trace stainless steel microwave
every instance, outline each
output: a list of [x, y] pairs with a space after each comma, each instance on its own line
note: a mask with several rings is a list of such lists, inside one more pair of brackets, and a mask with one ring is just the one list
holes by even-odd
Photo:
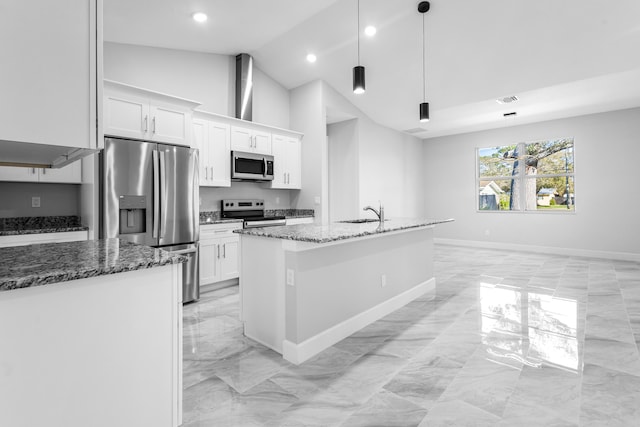
[[231, 151], [231, 179], [236, 180], [269, 181], [274, 180], [274, 157], [270, 155], [235, 151]]

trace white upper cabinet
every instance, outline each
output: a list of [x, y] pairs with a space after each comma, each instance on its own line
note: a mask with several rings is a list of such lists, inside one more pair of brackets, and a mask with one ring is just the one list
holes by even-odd
[[192, 132], [192, 121], [193, 109], [200, 103], [155, 92], [116, 82], [104, 80], [104, 135], [126, 137], [182, 145], [190, 145]]
[[272, 135], [272, 146], [274, 158], [274, 179], [271, 183], [271, 188], [292, 189], [301, 189], [301, 143], [299, 138], [275, 134]]
[[[2, 65], [0, 71], [0, 141], [8, 141], [0, 143], [0, 160], [7, 162], [50, 164], [64, 163], [59, 159], [78, 156], [78, 149], [96, 150], [103, 145], [97, 122], [98, 112], [97, 104], [101, 99], [101, 88], [96, 83], [102, 79], [102, 35], [101, 30], [102, 0], [3, 0], [0, 9], [0, 48]], [[35, 146], [25, 153], [18, 144], [28, 143], [61, 147], [55, 150], [39, 146]]]
[[58, 169], [40, 168], [14, 167], [0, 167], [0, 181], [33, 182], [64, 183], [82, 183], [82, 163], [79, 159], [68, 165]]
[[230, 125], [200, 118], [193, 119], [193, 137], [192, 146], [199, 149], [200, 154], [199, 158], [200, 176], [200, 186], [227, 187], [231, 186], [230, 173]]
[[272, 147], [271, 132], [239, 126], [231, 126], [231, 148], [233, 150], [272, 155]]

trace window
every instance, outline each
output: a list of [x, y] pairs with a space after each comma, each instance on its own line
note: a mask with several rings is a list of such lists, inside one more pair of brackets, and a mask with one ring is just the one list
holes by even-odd
[[559, 139], [477, 149], [478, 172], [477, 176], [478, 200], [478, 211], [534, 211], [557, 212], [573, 212], [575, 208], [574, 169], [574, 142], [572, 138]]

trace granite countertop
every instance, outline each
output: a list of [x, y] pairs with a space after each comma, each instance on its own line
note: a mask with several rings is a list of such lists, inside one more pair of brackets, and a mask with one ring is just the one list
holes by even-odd
[[79, 279], [131, 271], [184, 262], [187, 258], [158, 249], [131, 243], [113, 238], [107, 239], [60, 243], [52, 243], [0, 248], [0, 291], [5, 291], [22, 288], [38, 286]]
[[46, 217], [24, 217], [4, 218], [0, 219], [0, 236], [8, 236], [49, 233], [81, 231], [87, 231], [88, 227], [82, 225], [78, 216], [50, 216]]
[[283, 239], [315, 243], [326, 243], [335, 241], [355, 238], [407, 229], [429, 226], [454, 221], [453, 219], [445, 219], [441, 220], [416, 218], [393, 218], [385, 221], [382, 227], [378, 221], [362, 223], [346, 223], [338, 222], [325, 225], [305, 224], [284, 226], [257, 228], [236, 230], [234, 232], [245, 235]]

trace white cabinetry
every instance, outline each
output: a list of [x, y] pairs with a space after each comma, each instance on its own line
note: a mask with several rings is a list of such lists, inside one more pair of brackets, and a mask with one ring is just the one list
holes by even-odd
[[183, 145], [189, 145], [192, 131], [192, 117], [193, 109], [200, 103], [155, 92], [116, 82], [104, 80], [104, 135], [118, 136]]
[[0, 236], [0, 247], [7, 247], [18, 246], [41, 243], [54, 243], [78, 241], [88, 240], [88, 231], [73, 231], [71, 232], [45, 233], [28, 234], [4, 236]]
[[225, 187], [230, 187], [231, 183], [230, 176], [230, 126], [226, 124], [199, 118], [193, 119], [193, 135], [192, 146], [199, 149], [200, 186]]
[[10, 167], [0, 167], [0, 181], [38, 182], [57, 183], [81, 183], [82, 177], [81, 161], [78, 160], [64, 167], [58, 169], [38, 168]]
[[301, 189], [301, 157], [300, 142], [299, 138], [291, 137], [277, 134], [273, 134], [272, 139], [272, 146], [274, 158], [274, 179], [271, 183], [271, 188], [292, 189]]
[[200, 260], [200, 286], [214, 283], [239, 277], [239, 266], [238, 262], [239, 250], [239, 236], [233, 232], [233, 230], [242, 228], [242, 222], [236, 223], [225, 223], [206, 225], [201, 225], [200, 232], [200, 248], [199, 252]]
[[233, 150], [265, 154], [272, 154], [272, 147], [271, 132], [239, 126], [231, 126], [231, 146]]
[[[101, 91], [96, 83], [101, 77], [102, 28], [97, 23], [102, 21], [102, 0], [3, 0], [0, 9], [0, 49], [2, 61], [0, 84], [0, 141], [12, 141], [0, 143], [0, 160], [8, 162], [39, 164], [53, 164], [56, 159], [66, 159], [66, 155], [77, 156], [80, 149], [98, 149], [101, 145], [97, 123], [97, 103], [101, 101]], [[29, 151], [23, 149], [24, 143], [34, 143], [60, 147], [55, 149], [38, 145], [30, 145]], [[20, 152], [21, 159], [14, 158]]]

